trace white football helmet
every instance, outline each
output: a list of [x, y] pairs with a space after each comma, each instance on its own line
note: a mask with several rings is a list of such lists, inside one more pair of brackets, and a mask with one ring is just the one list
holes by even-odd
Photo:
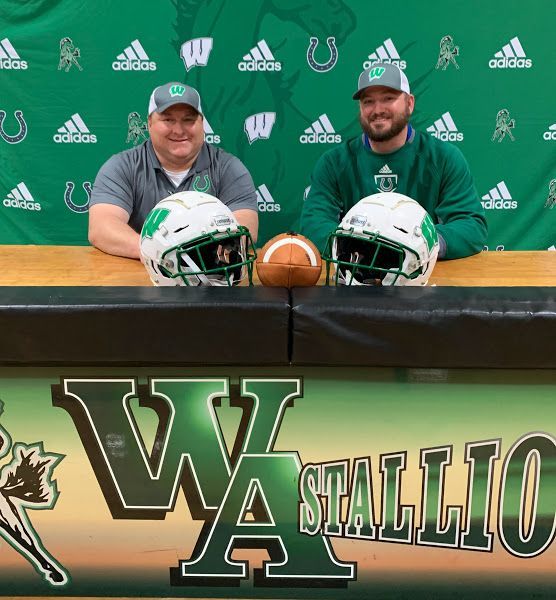
[[[439, 245], [436, 229], [428, 213], [413, 199], [398, 193], [379, 193], [363, 198], [349, 210], [337, 228], [330, 236], [323, 256], [327, 265], [327, 284], [332, 280], [337, 285], [400, 285], [411, 286], [426, 285], [437, 260]], [[334, 272], [331, 278], [331, 265]]]
[[246, 278], [252, 283], [253, 260], [257, 257], [249, 230], [239, 225], [230, 209], [214, 196], [202, 192], [186, 191], [174, 194], [160, 201], [149, 213], [142, 228], [140, 246], [142, 260], [154, 285], [159, 286], [228, 286], [237, 285]]

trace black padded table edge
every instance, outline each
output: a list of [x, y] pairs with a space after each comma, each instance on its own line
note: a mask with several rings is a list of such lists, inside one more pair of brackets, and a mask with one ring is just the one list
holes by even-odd
[[248, 287], [229, 288], [139, 287], [0, 287], [0, 365], [163, 365], [288, 365], [288, 355], [290, 307], [288, 290], [280, 288]]
[[351, 287], [297, 288], [292, 291], [292, 361], [294, 365], [373, 366], [387, 366], [425, 368], [556, 368], [556, 287], [395, 287], [373, 288]]

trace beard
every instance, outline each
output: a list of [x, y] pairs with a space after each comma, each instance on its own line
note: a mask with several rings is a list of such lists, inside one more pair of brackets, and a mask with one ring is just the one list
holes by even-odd
[[377, 129], [373, 124], [377, 117], [382, 115], [376, 115], [370, 121], [366, 120], [360, 115], [359, 118], [362, 129], [366, 133], [370, 140], [378, 142], [387, 141], [394, 138], [401, 132], [402, 132], [409, 122], [411, 116], [408, 108], [406, 107], [405, 111], [391, 116], [391, 125], [387, 128]]

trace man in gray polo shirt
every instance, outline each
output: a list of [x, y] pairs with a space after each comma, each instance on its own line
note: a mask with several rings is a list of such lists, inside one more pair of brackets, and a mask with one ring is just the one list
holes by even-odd
[[255, 241], [257, 236], [258, 224], [256, 193], [251, 176], [240, 160], [219, 148], [207, 144], [204, 140], [203, 115], [199, 93], [193, 88], [177, 82], [171, 82], [155, 88], [150, 97], [148, 123], [150, 139], [136, 147], [112, 156], [101, 168], [94, 183], [89, 210], [89, 242], [106, 253], [135, 258], [140, 258], [140, 232], [146, 216], [159, 201], [176, 192], [190, 190], [205, 192], [217, 197], [232, 210], [239, 223], [248, 228]]

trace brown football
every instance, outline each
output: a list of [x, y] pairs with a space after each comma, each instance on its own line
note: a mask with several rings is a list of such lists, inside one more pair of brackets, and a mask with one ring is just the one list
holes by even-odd
[[296, 233], [290, 232], [277, 235], [269, 240], [258, 254], [256, 262], [257, 273], [261, 283], [266, 286], [277, 286], [286, 288], [313, 286], [318, 282], [322, 268], [322, 262], [320, 254], [315, 245], [305, 237]]

